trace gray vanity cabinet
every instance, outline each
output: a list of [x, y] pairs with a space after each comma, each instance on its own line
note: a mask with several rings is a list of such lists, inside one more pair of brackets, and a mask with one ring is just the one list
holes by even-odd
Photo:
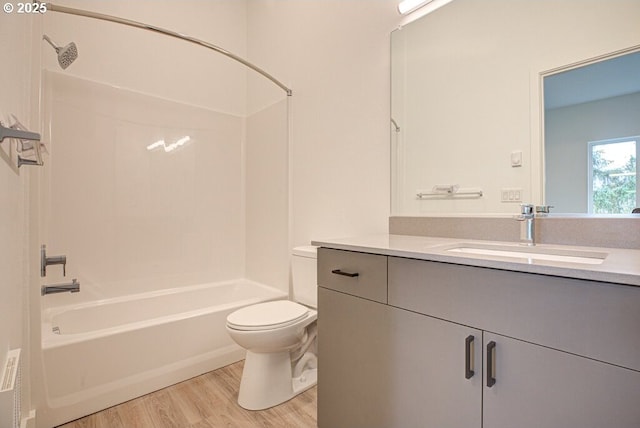
[[318, 320], [318, 367], [320, 378], [318, 384], [318, 426], [327, 428], [338, 427], [382, 427], [389, 422], [388, 410], [391, 397], [386, 391], [391, 381], [391, 374], [383, 369], [391, 362], [389, 318], [389, 307], [383, 304], [322, 288], [318, 289], [318, 309], [324, 313], [322, 321]]
[[[480, 350], [482, 338], [481, 331], [386, 305], [386, 279], [387, 257], [376, 259], [368, 255], [341, 251], [320, 249], [318, 269], [318, 305], [319, 311], [318, 332], [319, 365], [318, 400], [318, 427], [326, 428], [448, 427], [481, 427], [482, 356]], [[384, 293], [372, 293], [372, 289], [381, 286], [377, 281], [370, 281], [372, 268], [384, 277]], [[380, 296], [381, 303], [361, 296]], [[347, 277], [343, 273], [359, 275], [355, 277]], [[357, 260], [373, 261], [372, 265]]]
[[[481, 338], [480, 331], [321, 287], [319, 291], [319, 311], [322, 315], [318, 322], [319, 337], [318, 427], [323, 428], [456, 427], [481, 428], [481, 399], [482, 375], [480, 350]], [[465, 379], [465, 341], [468, 336], [474, 337], [477, 348], [475, 355], [474, 376]]]
[[494, 385], [487, 387], [487, 370], [484, 371], [483, 410], [483, 428], [557, 428], [561, 427], [592, 428], [614, 427], [619, 428], [632, 428], [640, 426], [640, 411], [637, 406], [640, 399], [640, 373], [635, 371], [495, 334], [484, 332], [485, 356], [487, 344], [492, 342], [496, 344], [493, 350], [495, 358]]
[[419, 260], [321, 248], [318, 257], [319, 311], [319, 336], [318, 427], [323, 428], [356, 427], [555, 428], [640, 428], [640, 287], [626, 286]]

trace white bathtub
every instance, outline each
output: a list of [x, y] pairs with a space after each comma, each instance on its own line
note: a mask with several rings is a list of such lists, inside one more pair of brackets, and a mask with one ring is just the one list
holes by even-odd
[[39, 411], [39, 419], [44, 418], [47, 426], [54, 426], [229, 364], [244, 358], [244, 351], [230, 339], [225, 329], [226, 316], [240, 307], [264, 301], [282, 299], [288, 297], [282, 291], [246, 280], [185, 287], [48, 309], [43, 314], [42, 341], [44, 381], [47, 401]]

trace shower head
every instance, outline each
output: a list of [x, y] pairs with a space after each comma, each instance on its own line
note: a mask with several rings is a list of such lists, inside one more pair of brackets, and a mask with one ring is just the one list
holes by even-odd
[[62, 69], [66, 69], [78, 56], [77, 48], [74, 42], [72, 42], [63, 47], [57, 46], [47, 35], [43, 35], [43, 39], [47, 41], [56, 51], [58, 55], [58, 62]]

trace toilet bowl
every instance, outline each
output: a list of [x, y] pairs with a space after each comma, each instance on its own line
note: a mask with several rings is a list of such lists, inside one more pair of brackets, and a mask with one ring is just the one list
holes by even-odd
[[274, 301], [248, 306], [231, 313], [227, 318], [227, 331], [232, 339], [247, 351], [238, 397], [239, 406], [249, 410], [261, 410], [283, 403], [309, 388], [317, 384], [316, 329], [317, 312], [315, 309], [317, 301], [316, 265], [317, 247], [307, 246], [293, 249], [292, 263], [294, 298], [302, 303], [286, 300]]

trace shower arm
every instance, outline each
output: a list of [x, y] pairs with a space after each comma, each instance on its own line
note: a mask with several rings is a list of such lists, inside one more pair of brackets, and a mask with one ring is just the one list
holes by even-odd
[[287, 96], [292, 96], [292, 90], [286, 86], [277, 79], [267, 72], [244, 59], [222, 48], [202, 40], [149, 24], [100, 13], [79, 9], [56, 5], [51, 3], [46, 3], [47, 10], [57, 12], [97, 19], [121, 24], [137, 28], [144, 29], [187, 41], [208, 48], [224, 55], [248, 67], [264, 76], [286, 92]]
[[56, 51], [56, 53], [59, 49], [59, 48], [45, 33], [43, 36], [43, 40], [47, 41]]

